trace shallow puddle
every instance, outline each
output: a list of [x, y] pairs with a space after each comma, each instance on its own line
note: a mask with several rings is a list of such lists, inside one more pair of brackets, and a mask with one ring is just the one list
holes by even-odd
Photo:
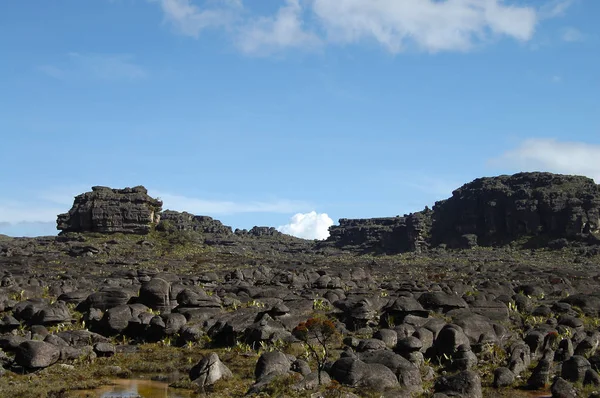
[[149, 380], [135, 379], [118, 379], [113, 381], [114, 385], [105, 386], [92, 390], [74, 391], [69, 394], [69, 398], [161, 398], [188, 398], [193, 396], [193, 392], [169, 388], [167, 383]]

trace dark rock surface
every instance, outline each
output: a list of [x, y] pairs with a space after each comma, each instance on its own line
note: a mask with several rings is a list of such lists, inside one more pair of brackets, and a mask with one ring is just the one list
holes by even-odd
[[[0, 378], [0, 396], [7, 380], [27, 372], [35, 378], [66, 369], [85, 379], [78, 364], [87, 364], [103, 375], [132, 374], [137, 366], [152, 370], [167, 368], [172, 374], [156, 376], [172, 381], [219, 394], [213, 389], [243, 387], [244, 392], [283, 397], [291, 390], [319, 394], [332, 387], [347, 396], [385, 390], [383, 396], [530, 396], [520, 388], [548, 389], [554, 380], [554, 394], [581, 394], [585, 384], [600, 385], [600, 331], [600, 250], [593, 246], [595, 207], [593, 188], [583, 179], [534, 173], [468, 184], [454, 197], [429, 210], [404, 217], [370, 220], [347, 220], [332, 229], [332, 238], [324, 243], [298, 239], [264, 226], [235, 232], [212, 218], [165, 211], [156, 229], [105, 233], [90, 231], [61, 233], [58, 237], [20, 238], [0, 237], [0, 373], [12, 372]], [[331, 386], [319, 386], [314, 354], [306, 344], [320, 340], [318, 335], [305, 342], [296, 328], [311, 318], [325, 318], [336, 331], [320, 368], [325, 383], [335, 380]], [[521, 243], [550, 234], [566, 240], [566, 244], [524, 249]], [[486, 218], [487, 204], [471, 200], [473, 195], [498, 200], [505, 209]], [[461, 230], [446, 228], [438, 212], [460, 213], [464, 215], [451, 221]], [[515, 212], [514, 203], [526, 196], [529, 210]], [[99, 369], [105, 364], [133, 367], [129, 370]], [[235, 380], [215, 382], [219, 373], [226, 378], [230, 368]], [[557, 179], [558, 193], [543, 183]], [[527, 220], [524, 229], [514, 229], [514, 221]], [[130, 199], [121, 202], [119, 209], [131, 209]], [[549, 219], [554, 229], [536, 228]], [[10, 389], [22, 386], [19, 381], [10, 381]], [[173, 355], [151, 359], [165, 351]], [[446, 249], [456, 244], [466, 249]], [[439, 232], [439, 245], [433, 244]]]
[[533, 172], [504, 176], [479, 178], [455, 190], [449, 199], [438, 201], [433, 208], [399, 217], [363, 219], [339, 219], [339, 225], [330, 227], [330, 236], [327, 241], [336, 247], [361, 252], [384, 253], [389, 254], [420, 250], [433, 246], [445, 245], [460, 248], [471, 248], [479, 245], [506, 244], [522, 238], [530, 238], [530, 244], [545, 245], [554, 248], [568, 246], [570, 241], [575, 240], [598, 243], [596, 235], [600, 233], [600, 187], [591, 179], [585, 177]]
[[149, 196], [146, 189], [142, 186], [120, 189], [113, 189], [106, 187], [96, 186], [90, 191], [77, 196], [71, 209], [68, 213], [58, 215], [57, 222], [57, 229], [66, 232], [88, 232], [111, 233], [119, 232], [126, 233], [144, 234], [149, 232], [152, 226], [159, 222], [159, 215], [162, 206], [162, 202]]
[[431, 221], [432, 212], [428, 208], [423, 211], [399, 217], [363, 219], [339, 219], [339, 225], [330, 227], [330, 237], [326, 240], [332, 243], [337, 247], [360, 252], [389, 253], [397, 253], [409, 251], [419, 251], [427, 246], [427, 242]]
[[432, 239], [434, 244], [444, 243], [453, 246], [460, 246], [461, 237], [471, 234], [476, 235], [479, 244], [507, 243], [520, 237], [545, 235], [551, 237], [573, 239], [587, 234], [600, 232], [600, 187], [591, 179], [585, 177], [561, 175], [546, 173], [520, 173], [510, 176], [503, 176], [477, 179], [454, 191], [451, 198], [436, 203], [433, 209]]
[[160, 230], [171, 231], [169, 230], [186, 231], [192, 231], [207, 234], [212, 234], [231, 235], [232, 233], [231, 227], [225, 226], [219, 221], [207, 216], [199, 216], [191, 214], [187, 212], [180, 212], [169, 210], [165, 210], [160, 215], [160, 221], [157, 227]]

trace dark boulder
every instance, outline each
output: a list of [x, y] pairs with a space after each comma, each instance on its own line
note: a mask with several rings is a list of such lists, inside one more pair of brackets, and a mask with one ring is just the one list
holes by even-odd
[[566, 380], [576, 383], [577, 382], [583, 382], [587, 370], [591, 369], [591, 365], [589, 361], [585, 358], [581, 356], [575, 355], [569, 359], [562, 364], [561, 373], [561, 377]]
[[198, 362], [190, 371], [189, 374], [190, 380], [202, 387], [213, 385], [216, 382], [221, 379], [233, 378], [233, 374], [230, 370], [220, 359], [216, 353], [211, 353]]
[[557, 377], [554, 381], [551, 387], [552, 398], [577, 398], [578, 395], [576, 390], [573, 385], [561, 377]]
[[91, 308], [99, 309], [103, 311], [114, 307], [127, 304], [132, 296], [131, 292], [125, 289], [117, 287], [108, 287], [91, 294], [77, 306], [77, 310], [81, 312], [86, 312]]
[[19, 365], [25, 368], [30, 369], [45, 368], [57, 362], [60, 357], [60, 349], [54, 345], [41, 341], [35, 341], [26, 341], [19, 345], [15, 359], [15, 362]]
[[116, 351], [116, 349], [114, 345], [106, 342], [99, 342], [94, 345], [93, 348], [94, 351], [98, 357], [109, 357], [114, 355]]
[[255, 379], [260, 380], [270, 375], [283, 375], [288, 373], [291, 369], [293, 361], [286, 355], [277, 351], [273, 351], [262, 354], [259, 358], [255, 368]]
[[398, 380], [394, 373], [387, 367], [379, 363], [374, 363], [368, 364], [360, 360], [348, 357], [339, 358], [331, 367], [329, 374], [340, 383], [356, 387], [365, 387], [380, 391], [398, 386]]
[[449, 396], [459, 396], [463, 398], [483, 398], [481, 380], [477, 373], [467, 370], [451, 376], [442, 377], [437, 380], [434, 387], [436, 392], [444, 393]]
[[509, 369], [505, 367], [498, 367], [494, 372], [493, 388], [499, 388], [511, 386], [515, 381], [516, 375]]
[[162, 312], [169, 311], [176, 306], [171, 303], [170, 294], [171, 284], [167, 281], [161, 278], [153, 278], [148, 282], [144, 283], [140, 289], [138, 302], [143, 304], [153, 309], [161, 311]]

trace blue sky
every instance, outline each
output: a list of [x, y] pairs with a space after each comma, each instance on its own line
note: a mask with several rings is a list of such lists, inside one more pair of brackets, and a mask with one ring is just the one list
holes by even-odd
[[0, 169], [0, 233], [19, 236], [55, 234], [55, 214], [69, 210], [73, 196], [97, 185], [116, 187], [144, 185], [169, 208], [213, 216], [234, 227], [249, 228], [255, 225], [284, 226], [284, 230], [305, 237], [324, 237], [330, 219], [397, 215], [418, 210], [450, 195], [452, 190], [474, 178], [536, 169], [590, 176], [600, 183], [600, 61], [600, 2], [593, 0], [550, 0], [512, 1], [490, 0], [123, 0], [19, 0], [0, 3]]

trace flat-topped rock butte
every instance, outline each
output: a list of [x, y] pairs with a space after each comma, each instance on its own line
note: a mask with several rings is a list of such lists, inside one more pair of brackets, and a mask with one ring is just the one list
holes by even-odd
[[[120, 189], [97, 187], [76, 197], [72, 209], [57, 216], [58, 237], [21, 238], [0, 237], [0, 396], [58, 396], [68, 390], [100, 386], [115, 378], [152, 377], [192, 393], [210, 392], [211, 396], [307, 396], [472, 397], [531, 396], [593, 396], [600, 387], [600, 286], [600, 186], [589, 178], [539, 172], [477, 179], [453, 191], [452, 196], [418, 212], [395, 217], [338, 220], [325, 241], [302, 240], [263, 226], [237, 231], [210, 217], [162, 209], [162, 201], [149, 196], [144, 186]], [[308, 325], [321, 325], [317, 335], [305, 340]]]

